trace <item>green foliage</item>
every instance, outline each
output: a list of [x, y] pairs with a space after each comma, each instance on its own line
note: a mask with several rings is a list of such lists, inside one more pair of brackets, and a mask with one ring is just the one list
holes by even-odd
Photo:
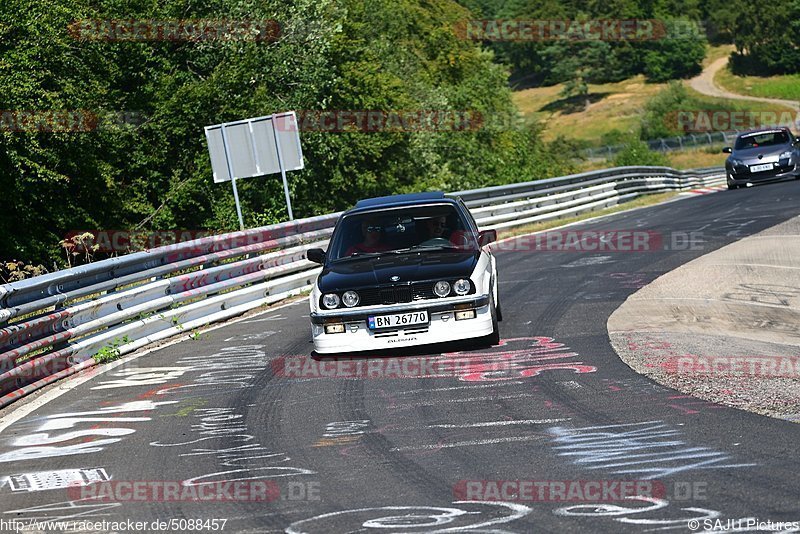
[[[8, 200], [0, 214], [0, 257], [64, 265], [64, 248], [57, 245], [71, 231], [135, 228], [142, 231], [182, 229], [222, 231], [239, 229], [230, 185], [213, 183], [202, 126], [281, 111], [448, 110], [475, 112], [486, 118], [482, 127], [463, 131], [381, 132], [377, 133], [301, 131], [306, 169], [288, 174], [296, 218], [344, 209], [365, 196], [429, 189], [455, 190], [546, 177], [570, 169], [552, 158], [536, 129], [523, 122], [512, 103], [506, 68], [496, 63], [493, 53], [456, 35], [456, 23], [472, 15], [452, 0], [303, 0], [293, 1], [209, 0], [188, 4], [176, 1], [124, 3], [117, 0], [5, 0], [0, 21], [0, 110], [81, 110], [105, 120], [88, 122], [88, 131], [0, 131], [0, 188]], [[116, 41], [76, 39], [67, 29], [72, 22], [90, 19], [175, 19], [278, 20], [283, 30], [276, 42], [241, 40], [176, 41]], [[279, 175], [238, 181], [247, 227], [288, 219]]]
[[513, 78], [520, 86], [564, 83], [570, 86], [567, 96], [578, 94], [585, 83], [605, 83], [619, 81], [638, 74], [645, 74], [650, 81], [660, 82], [690, 76], [699, 71], [707, 38], [699, 22], [706, 14], [698, 0], [658, 0], [652, 1], [630, 0], [577, 2], [552, 0], [541, 2], [531, 2], [523, 0], [461, 0], [486, 19], [514, 19], [532, 21], [546, 21], [628, 20], [651, 21], [653, 28], [639, 39], [615, 39], [610, 33], [597, 39], [574, 40], [564, 39], [536, 39], [529, 41], [493, 42], [487, 43], [500, 57], [512, 67]]
[[699, 110], [705, 112], [736, 110], [736, 106], [728, 102], [703, 99], [690, 95], [685, 86], [678, 82], [671, 82], [665, 89], [649, 100], [645, 107], [645, 111], [641, 121], [640, 138], [646, 140], [687, 134], [682, 128], [681, 115]]
[[119, 349], [120, 346], [128, 343], [131, 341], [127, 335], [120, 338], [115, 339], [99, 349], [97, 353], [92, 358], [99, 364], [107, 363], [118, 359], [121, 357], [121, 353]]
[[650, 81], [657, 82], [664, 82], [670, 80], [689, 77], [701, 72], [701, 63], [705, 55], [706, 40], [698, 24], [690, 21], [682, 21], [671, 19], [663, 21], [667, 38], [658, 40], [649, 44], [650, 48], [645, 52], [643, 60], [644, 66], [644, 72]]
[[623, 144], [628, 141], [630, 137], [630, 133], [621, 131], [618, 129], [613, 129], [601, 135], [600, 144], [602, 146], [612, 146], [619, 145]]
[[731, 37], [737, 49], [732, 58], [732, 66], [735, 73], [764, 75], [771, 74], [783, 74], [800, 72], [800, 0], [731, 0], [724, 3], [724, 9], [731, 14], [735, 13], [735, 17], [723, 18], [720, 22]]
[[683, 85], [677, 82], [673, 82], [647, 102], [642, 120], [640, 134], [641, 139], [653, 139], [682, 134], [678, 127], [676, 118], [678, 112], [690, 109], [701, 109], [692, 99]]
[[642, 140], [631, 138], [624, 146], [622, 150], [615, 155], [614, 160], [614, 166], [669, 166], [669, 159], [663, 154], [649, 149], [648, 145]]

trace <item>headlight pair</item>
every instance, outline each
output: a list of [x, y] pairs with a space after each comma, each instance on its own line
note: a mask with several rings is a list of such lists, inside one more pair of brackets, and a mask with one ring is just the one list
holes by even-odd
[[449, 295], [452, 290], [456, 295], [463, 296], [470, 292], [471, 286], [470, 281], [466, 279], [459, 279], [451, 285], [448, 281], [437, 281], [433, 289], [435, 295], [439, 297], [445, 297]]
[[[471, 282], [467, 279], [459, 279], [451, 285], [450, 282], [444, 280], [436, 282], [433, 289], [434, 294], [439, 297], [447, 297], [452, 292], [459, 296], [467, 295], [471, 289]], [[346, 307], [351, 308], [356, 306], [360, 303], [360, 298], [357, 292], [351, 290], [344, 293], [340, 298], [338, 294], [334, 293], [329, 293], [322, 296], [322, 305], [327, 309], [337, 309], [342, 303]]]
[[346, 291], [341, 298], [335, 293], [325, 294], [322, 299], [323, 306], [328, 309], [334, 309], [339, 307], [340, 303], [344, 303], [345, 306], [351, 308], [358, 305], [360, 298], [358, 294], [354, 291]]

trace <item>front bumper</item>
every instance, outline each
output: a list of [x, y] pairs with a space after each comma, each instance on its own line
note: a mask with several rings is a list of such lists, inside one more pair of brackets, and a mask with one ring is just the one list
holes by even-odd
[[[343, 353], [389, 349], [427, 344], [440, 343], [486, 336], [492, 333], [493, 329], [489, 295], [471, 296], [450, 299], [446, 302], [428, 301], [424, 302], [386, 306], [374, 306], [351, 310], [335, 310], [311, 314], [313, 343], [317, 353]], [[410, 326], [405, 329], [396, 329], [385, 331], [372, 331], [367, 327], [367, 316], [423, 310], [429, 311], [430, 324]], [[456, 321], [453, 312], [458, 308], [475, 309], [476, 318]], [[323, 323], [340, 322], [345, 324], [345, 333], [325, 334]]]
[[793, 178], [800, 174], [800, 169], [798, 165], [787, 162], [786, 163], [777, 165], [771, 170], [753, 173], [749, 169], [748, 165], [739, 165], [727, 168], [728, 180], [729, 185], [744, 185], [748, 183], [776, 180], [784, 178]]

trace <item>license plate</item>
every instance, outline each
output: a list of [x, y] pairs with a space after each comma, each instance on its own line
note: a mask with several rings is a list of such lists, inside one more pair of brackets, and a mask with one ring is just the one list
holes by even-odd
[[749, 167], [751, 172], [759, 172], [771, 170], [773, 169], [773, 164], [768, 164], [752, 165]]
[[427, 311], [419, 311], [415, 312], [411, 312], [387, 315], [373, 316], [368, 316], [368, 325], [371, 330], [390, 328], [399, 328], [407, 326], [411, 326], [428, 323], [428, 315]]

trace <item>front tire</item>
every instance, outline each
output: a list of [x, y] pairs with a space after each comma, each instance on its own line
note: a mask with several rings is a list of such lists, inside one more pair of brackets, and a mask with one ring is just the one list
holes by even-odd
[[739, 188], [739, 186], [732, 182], [732, 178], [729, 174], [727, 177], [727, 186], [728, 190], [734, 190]]
[[491, 313], [493, 330], [492, 333], [486, 336], [486, 342], [493, 346], [499, 345], [500, 341], [500, 336], [498, 320], [498, 310], [494, 302], [493, 296], [490, 300], [490, 311]]

